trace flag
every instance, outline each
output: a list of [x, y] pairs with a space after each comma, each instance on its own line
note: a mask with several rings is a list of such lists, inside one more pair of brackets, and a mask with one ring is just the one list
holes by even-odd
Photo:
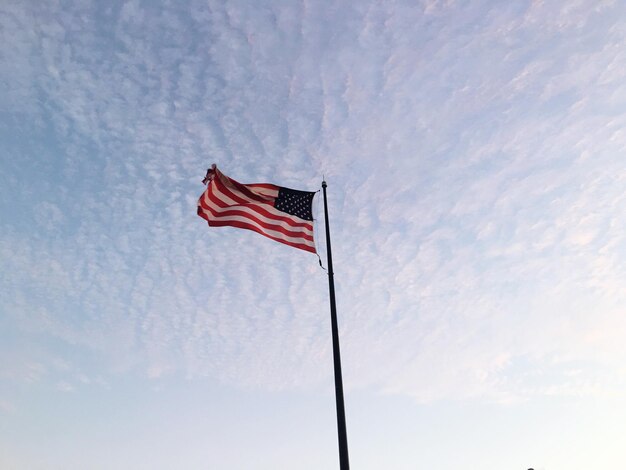
[[316, 253], [313, 235], [312, 203], [315, 192], [300, 191], [265, 183], [259, 184], [242, 184], [222, 174], [214, 164], [208, 171], [203, 183], [207, 184], [207, 188], [199, 199], [197, 212], [199, 216], [207, 220], [209, 226], [230, 226], [254, 231], [271, 239], [284, 244], [310, 252]]

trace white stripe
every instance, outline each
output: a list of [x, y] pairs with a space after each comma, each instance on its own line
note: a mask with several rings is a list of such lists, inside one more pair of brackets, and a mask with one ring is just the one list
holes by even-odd
[[264, 233], [270, 235], [275, 238], [281, 240], [301, 244], [315, 248], [314, 242], [303, 238], [295, 237], [290, 237], [280, 232], [268, 229], [262, 226], [255, 221], [243, 216], [224, 216], [216, 217], [206, 210], [202, 209], [202, 212], [206, 214], [209, 218], [209, 220], [220, 221], [236, 221], [257, 227]]
[[207, 190], [204, 194], [204, 202], [207, 206], [212, 208], [215, 212], [223, 212], [229, 209], [236, 209], [244, 211], [253, 215], [264, 222], [280, 226], [292, 232], [303, 232], [313, 236], [313, 230], [305, 227], [294, 227], [283, 221], [286, 218], [290, 218], [297, 222], [313, 225], [312, 221], [307, 221], [296, 216], [291, 215], [285, 212], [280, 211], [269, 205], [260, 204], [255, 201], [254, 203], [271, 214], [273, 218], [269, 218], [251, 209], [247, 206], [234, 201], [216, 187], [213, 187], [213, 196], [229, 206], [226, 208], [219, 207], [210, 200]]
[[247, 184], [243, 186], [245, 186], [254, 193], [259, 195], [265, 197], [277, 198], [279, 193], [279, 189], [271, 189], [255, 185], [257, 184]]
[[238, 210], [244, 212], [257, 219], [262, 223], [278, 226], [297, 235], [300, 233], [312, 237], [314, 236], [313, 228], [313, 223], [308, 221], [308, 226], [302, 227], [294, 227], [288, 224], [284, 219], [293, 217], [288, 214], [284, 213], [281, 219], [267, 218], [247, 206], [237, 205], [226, 208], [221, 208], [207, 201], [205, 196], [205, 204], [218, 214], [214, 214], [200, 206], [203, 212], [208, 213], [212, 220], [218, 220], [229, 216], [219, 214], [230, 210]]
[[[249, 197], [243, 193], [238, 189], [236, 187], [227, 176], [221, 174], [220, 182], [232, 193], [238, 197], [252, 203], [259, 203], [259, 201]], [[268, 203], [273, 205], [276, 196], [270, 196], [262, 194], [258, 194]], [[240, 204], [233, 201], [233, 204]]]

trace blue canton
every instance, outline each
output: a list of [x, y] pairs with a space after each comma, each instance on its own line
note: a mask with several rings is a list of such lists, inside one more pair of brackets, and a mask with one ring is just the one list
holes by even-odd
[[288, 188], [280, 187], [278, 196], [275, 201], [274, 206], [277, 209], [288, 214], [296, 216], [302, 219], [311, 221], [313, 220], [312, 211], [312, 203], [315, 192], [311, 192], [294, 190]]

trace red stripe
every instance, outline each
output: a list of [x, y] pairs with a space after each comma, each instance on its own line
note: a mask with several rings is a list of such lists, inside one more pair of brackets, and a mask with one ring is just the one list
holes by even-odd
[[[216, 213], [215, 210], [201, 201], [201, 206], [205, 211], [209, 212], [213, 215], [214, 219], [211, 220], [207, 219], [211, 225], [214, 221], [218, 220], [222, 217], [231, 216], [240, 216], [254, 221], [264, 228], [284, 234], [286, 236], [294, 238], [301, 238], [313, 242], [313, 236], [302, 232], [293, 232], [285, 229], [284, 227], [265, 222], [255, 217], [249, 213], [241, 210], [234, 207], [224, 212]], [[311, 227], [306, 227], [312, 230], [312, 225]]]
[[208, 226], [231, 226], [239, 228], [251, 230], [256, 232], [271, 239], [287, 245], [307, 251], [312, 253], [316, 252], [314, 248], [310, 246], [304, 244], [300, 244], [287, 241], [282, 239], [276, 238], [264, 232], [254, 225], [250, 225], [243, 222], [235, 221], [210, 221]]
[[272, 197], [277, 198], [281, 188], [274, 185], [268, 184], [246, 184], [246, 186], [252, 191], [262, 196], [268, 197]]
[[278, 191], [280, 187], [272, 184], [262, 183], [253, 183], [251, 184], [247, 184], [244, 186], [251, 187], [256, 187], [274, 190]]
[[236, 190], [240, 191], [243, 195], [257, 202], [266, 204], [268, 203], [273, 205], [275, 198], [267, 196], [262, 196], [253, 192], [244, 185], [220, 173], [218, 180], [224, 187], [228, 187], [229, 184], [233, 186]]
[[208, 214], [207, 216], [205, 212], [198, 204], [197, 211], [197, 215], [201, 217], [207, 221], [208, 223]]
[[211, 183], [211, 185], [215, 185], [219, 190], [227, 195], [236, 202], [240, 204], [252, 204], [269, 205], [270, 207], [274, 207], [275, 198], [263, 197], [258, 196], [252, 197], [253, 201], [246, 199], [236, 192], [230, 189], [228, 184], [220, 178], [221, 179], [214, 179]]

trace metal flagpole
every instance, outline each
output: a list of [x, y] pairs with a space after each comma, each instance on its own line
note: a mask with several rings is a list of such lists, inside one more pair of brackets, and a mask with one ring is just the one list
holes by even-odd
[[341, 363], [336, 306], [335, 298], [334, 279], [332, 260], [328, 210], [326, 190], [327, 186], [325, 179], [322, 183], [324, 203], [328, 272], [330, 300], [334, 368], [335, 389], [338, 435], [340, 466], [340, 470], [349, 470], [349, 463], [345, 417]]

